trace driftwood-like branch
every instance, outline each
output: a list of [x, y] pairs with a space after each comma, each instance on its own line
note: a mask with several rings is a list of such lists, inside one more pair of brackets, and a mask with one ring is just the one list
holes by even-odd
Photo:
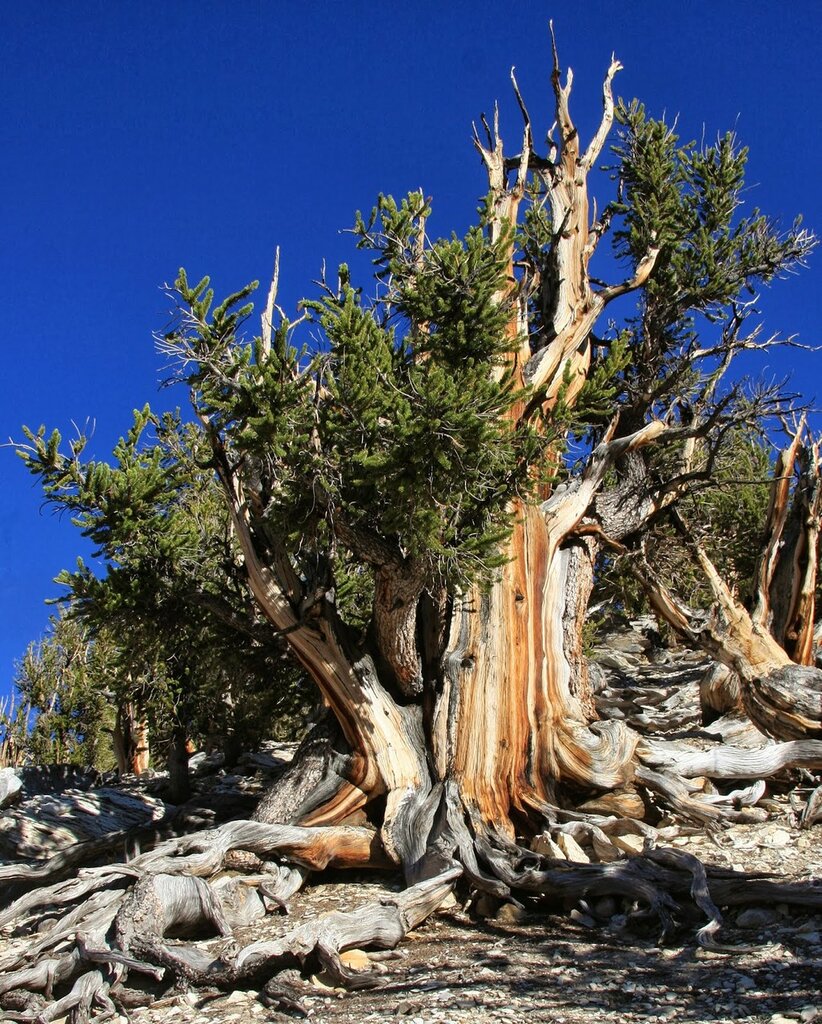
[[271, 966], [297, 957], [302, 963], [314, 953], [334, 980], [354, 988], [369, 980], [346, 968], [340, 959], [340, 953], [353, 948], [367, 948], [390, 949], [395, 947], [409, 931], [418, 925], [438, 907], [453, 888], [462, 871], [460, 867], [453, 867], [432, 878], [410, 887], [402, 892], [365, 905], [352, 912], [333, 912], [299, 926], [278, 940], [250, 944], [237, 954], [234, 967], [238, 974], [257, 968], [263, 963]]
[[766, 779], [788, 768], [802, 768], [816, 770], [822, 768], [822, 742], [816, 740], [794, 741], [766, 745], [758, 749], [751, 749], [724, 744], [705, 750], [696, 750], [679, 741], [644, 739], [639, 746], [639, 756], [650, 766], [672, 770], [684, 778], [708, 777], [714, 779]]
[[69, 980], [80, 968], [81, 953], [76, 950], [57, 957], [42, 960], [34, 966], [7, 973], [0, 977], [0, 995], [18, 990], [43, 991], [47, 1000], [51, 1000], [54, 987]]
[[623, 69], [623, 65], [612, 55], [611, 63], [606, 74], [603, 84], [603, 114], [600, 124], [585, 153], [580, 163], [586, 170], [590, 170], [601, 151], [613, 124], [614, 108], [612, 85], [613, 78], [617, 72]]
[[110, 985], [99, 969], [87, 973], [78, 978], [70, 992], [62, 998], [54, 1002], [35, 1017], [37, 1024], [45, 1024], [65, 1017], [70, 1011], [76, 1021], [88, 1021], [91, 1015], [92, 1008], [95, 1004], [101, 1007], [107, 1016], [115, 1016], [118, 1010], [110, 997]]
[[679, 776], [665, 771], [655, 771], [641, 764], [636, 770], [636, 779], [652, 792], [659, 794], [672, 807], [685, 818], [701, 824], [710, 826], [722, 820], [744, 823], [763, 821], [767, 816], [765, 811], [757, 808], [739, 809], [732, 806], [706, 800], [691, 792]]

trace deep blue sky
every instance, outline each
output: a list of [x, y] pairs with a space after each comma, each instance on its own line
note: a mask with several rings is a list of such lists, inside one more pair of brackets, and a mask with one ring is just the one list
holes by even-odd
[[[0, 53], [0, 279], [4, 368], [0, 392], [0, 438], [21, 438], [20, 424], [56, 426], [69, 435], [72, 422], [96, 421], [93, 454], [104, 457], [127, 426], [134, 406], [183, 404], [186, 395], [156, 391], [160, 361], [151, 333], [162, 329], [169, 305], [160, 288], [184, 264], [193, 278], [209, 272], [220, 294], [270, 273], [274, 245], [282, 246], [281, 301], [290, 307], [318, 275], [323, 257], [331, 268], [348, 255], [350, 240], [339, 233], [381, 190], [398, 194], [422, 186], [434, 199], [433, 232], [465, 229], [486, 182], [470, 141], [470, 122], [500, 98], [503, 134], [513, 151], [521, 128], [509, 96], [508, 71], [514, 63], [538, 133], [550, 125], [548, 18], [554, 18], [563, 63], [576, 73], [572, 109], [586, 135], [598, 116], [602, 76], [613, 50], [626, 68], [616, 79], [616, 93], [643, 98], [653, 113], [678, 114], [682, 136], [708, 138], [733, 125], [750, 148], [750, 200], [787, 224], [801, 211], [808, 225], [822, 231], [820, 96], [822, 92], [822, 6], [814, 2], [579, 2], [575, 4], [472, 2], [189, 2], [47, 2], [4, 5]], [[0, 694], [8, 688], [13, 662], [47, 625], [53, 576], [82, 550], [74, 527], [43, 510], [37, 488], [9, 449], [1, 449], [0, 465]], [[767, 329], [797, 332], [807, 343], [822, 341], [822, 252], [806, 273], [772, 289], [763, 302]], [[819, 360], [793, 356], [773, 366], [774, 373], [794, 368], [801, 389], [822, 393]]]

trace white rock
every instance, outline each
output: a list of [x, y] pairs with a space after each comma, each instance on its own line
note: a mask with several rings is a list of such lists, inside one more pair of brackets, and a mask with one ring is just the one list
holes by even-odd
[[12, 768], [4, 768], [0, 770], [0, 808], [4, 808], [14, 802], [18, 799], [22, 788], [22, 782], [20, 778]]
[[586, 864], [590, 863], [590, 859], [581, 847], [571, 835], [560, 832], [557, 836], [557, 843], [568, 861], [575, 863]]
[[610, 836], [611, 840], [613, 844], [626, 852], [633, 854], [638, 854], [643, 851], [645, 839], [642, 836], [630, 834], [624, 835], [614, 835]]
[[548, 833], [544, 833], [535, 837], [532, 842], [531, 847], [534, 852], [553, 859], [564, 860], [565, 855], [560, 847], [551, 837]]
[[785, 830], [781, 829], [775, 829], [768, 837], [766, 841], [768, 846], [776, 848], [782, 848], [790, 844], [792, 840], [791, 834]]
[[247, 991], [236, 989], [227, 997], [226, 1002], [232, 1004], [246, 1002], [253, 998], [253, 993]]

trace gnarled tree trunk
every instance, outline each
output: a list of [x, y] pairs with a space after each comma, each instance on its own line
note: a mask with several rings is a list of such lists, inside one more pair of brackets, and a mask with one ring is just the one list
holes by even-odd
[[[317, 960], [339, 981], [359, 983], [339, 957], [354, 945], [392, 946], [437, 907], [460, 879], [503, 900], [517, 892], [565, 899], [610, 893], [641, 902], [670, 931], [673, 899], [691, 897], [710, 920], [697, 937], [708, 946], [722, 918], [715, 903], [764, 897], [820, 905], [820, 892], [757, 881], [752, 889], [733, 871], [710, 879], [699, 861], [677, 850], [647, 850], [647, 857], [622, 856], [656, 835], [631, 784], [635, 778], [682, 814], [700, 821], [751, 820], [749, 810], [699, 799], [670, 766], [680, 751], [646, 744], [621, 721], [598, 721], [581, 644], [598, 547], [635, 531], [659, 506], [640, 488], [629, 503], [618, 488], [600, 493], [611, 470], [626, 480], [649, 444], [694, 437], [693, 428], [653, 418], [619, 434], [616, 419], [589, 456], [584, 470], [532, 503], [517, 501], [500, 576], [489, 586], [450, 592], [426, 574], [424, 563], [336, 521], [336, 538], [369, 565], [375, 580], [372, 625], [361, 638], [341, 621], [328, 575], [306, 580], [268, 529], [253, 474], [201, 409], [252, 592], [259, 606], [318, 687], [329, 713], [250, 821], [162, 844], [126, 864], [109, 866], [19, 897], [1, 917], [5, 923], [86, 899], [38, 936], [30, 951], [44, 969], [33, 971], [16, 955], [2, 965], [21, 986], [43, 987], [74, 975], [83, 959], [155, 974], [159, 966], [194, 984], [225, 986], [258, 982], [265, 972]], [[509, 282], [496, 299], [510, 308], [511, 376], [529, 395], [509, 411], [514, 426], [533, 413], [574, 406], [591, 364], [591, 332], [610, 301], [646, 283], [658, 253], [650, 247], [629, 279], [611, 287], [590, 279], [587, 263], [607, 225], [590, 217], [586, 180], [611, 127], [613, 62], [605, 78], [602, 123], [585, 151], [569, 114], [570, 74], [563, 85], [555, 52], [553, 78], [558, 138], [544, 158], [534, 152], [529, 118], [517, 89], [524, 121], [521, 152], [508, 160], [496, 124], [477, 145], [490, 178], [489, 227], [494, 239], [510, 239]], [[164, 941], [169, 930], [200, 923], [227, 934], [232, 927], [223, 901], [206, 882], [227, 863], [253, 868], [261, 895], [283, 906], [310, 872], [330, 866], [401, 868], [409, 888], [358, 911], [305, 922], [275, 941], [227, 950], [218, 958]], [[762, 706], [755, 680], [795, 665], [765, 627], [763, 615], [744, 615], [703, 553], [699, 554], [718, 601], [716, 618], [701, 633], [672, 595], [647, 576], [658, 611], [692, 639], [705, 644], [744, 677], [747, 706]], [[514, 265], [514, 232], [530, 174], [544, 182], [554, 234], [543, 265], [523, 274]], [[771, 756], [692, 760], [689, 768], [735, 779], [738, 759], [774, 772], [791, 763], [822, 764], [819, 744], [784, 744]], [[532, 837], [552, 826], [589, 840], [605, 864], [573, 864], [556, 859], [550, 835], [534, 846]], [[808, 567], [783, 629], [804, 651], [812, 572]], [[101, 974], [90, 970], [75, 984], [75, 1004], [110, 1000]], [[627, 786], [616, 818], [582, 806], [592, 795]], [[768, 691], [772, 717], [808, 731], [814, 715], [781, 707], [774, 685]], [[64, 878], [65, 859], [37, 870], [38, 882]], [[272, 293], [264, 319], [260, 359], [271, 350]], [[12, 869], [5, 880], [24, 885], [32, 881], [32, 870]], [[82, 928], [76, 951], [50, 957]], [[537, 305], [540, 333], [529, 337], [529, 307]], [[773, 594], [774, 573], [764, 575], [762, 593]]]

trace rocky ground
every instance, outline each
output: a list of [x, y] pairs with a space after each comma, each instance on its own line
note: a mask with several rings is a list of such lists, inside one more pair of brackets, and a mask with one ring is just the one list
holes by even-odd
[[[351, 952], [350, 966], [371, 969], [376, 988], [352, 992], [337, 989], [321, 976], [293, 983], [294, 1015], [331, 1024], [396, 1021], [411, 1024], [468, 1024], [472, 1022], [554, 1022], [564, 1024], [671, 1021], [766, 1024], [822, 1020], [822, 918], [782, 906], [762, 906], [729, 913], [718, 939], [729, 952], [715, 952], [699, 948], [691, 931], [684, 928], [671, 945], [658, 946], [655, 935], [624, 927], [622, 909], [602, 902], [556, 913], [506, 906], [487, 919], [458, 903], [441, 911], [418, 929], [388, 959]], [[743, 864], [750, 870], [779, 872], [801, 880], [822, 877], [822, 828], [796, 832], [783, 821], [729, 828], [716, 838], [686, 837], [674, 843], [720, 866]], [[255, 992], [198, 994], [174, 993], [133, 1011], [133, 1024], [183, 1024], [283, 1020], [288, 1017]], [[287, 923], [375, 899], [398, 884], [398, 880], [352, 880], [349, 876], [323, 879], [297, 899]], [[271, 938], [284, 924], [284, 919], [274, 917], [252, 938]], [[217, 954], [222, 939], [207, 944]]]
[[[694, 937], [703, 920], [684, 923], [671, 942], [660, 946], [652, 924], [633, 919], [631, 909], [610, 898], [569, 906], [472, 904], [460, 889], [456, 898], [410, 935], [398, 950], [388, 953], [349, 951], [346, 962], [370, 981], [373, 987], [344, 992], [323, 975], [306, 978], [287, 971], [278, 989], [268, 994], [170, 991], [160, 983], [129, 1011], [134, 1024], [212, 1024], [277, 1021], [298, 1017], [331, 1024], [396, 1021], [411, 1024], [467, 1024], [471, 1022], [555, 1022], [563, 1024], [669, 1021], [768, 1024], [822, 1021], [822, 918], [781, 904], [727, 910], [717, 940], [723, 952], [701, 948]], [[822, 884], [822, 824], [799, 828], [799, 811], [820, 778], [797, 771], [770, 784], [759, 803], [767, 812], [767, 821], [733, 825], [711, 832], [685, 827], [669, 842], [711, 864]], [[656, 732], [668, 717], [682, 730], [699, 731], [698, 684], [706, 666], [695, 656], [655, 651], [638, 633], [611, 639], [602, 647], [597, 685], [602, 713], [625, 717], [634, 727]], [[400, 878], [326, 874], [293, 899], [288, 915], [274, 913], [237, 939], [242, 943], [271, 938], [302, 920], [337, 909], [349, 910], [402, 887]], [[288, 749], [273, 747], [230, 776], [215, 763], [200, 763], [202, 794], [252, 802], [270, 771], [288, 755]], [[73, 824], [94, 806], [89, 792], [73, 797]], [[1, 828], [6, 846], [22, 829], [8, 815]], [[144, 789], [130, 794], [147, 802], [146, 814], [157, 818], [156, 798]], [[217, 956], [226, 949], [224, 939], [205, 939], [201, 944]], [[0, 942], [0, 954], [26, 940], [8, 933]], [[61, 814], [50, 796], [49, 814]], [[61, 844], [72, 837], [67, 833], [56, 833]], [[148, 785], [158, 791], [162, 778]]]

